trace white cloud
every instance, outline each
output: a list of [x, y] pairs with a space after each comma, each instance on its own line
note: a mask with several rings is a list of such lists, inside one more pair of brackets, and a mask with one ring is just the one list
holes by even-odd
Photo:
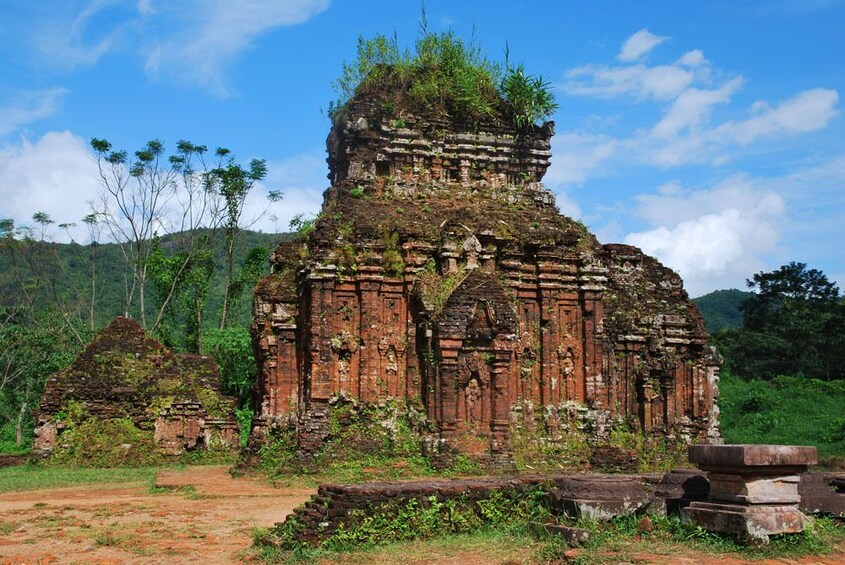
[[692, 68], [696, 68], [704, 66], [708, 64], [707, 60], [704, 56], [701, 50], [696, 49], [685, 53], [678, 59], [677, 64]]
[[762, 139], [801, 134], [825, 128], [838, 113], [838, 94], [835, 90], [815, 89], [802, 92], [772, 108], [766, 102], [756, 102], [749, 111], [756, 115], [746, 120], [725, 122], [716, 126], [708, 124], [710, 108], [716, 104], [729, 104], [731, 96], [743, 82], [736, 77], [717, 90], [707, 91], [690, 88], [680, 95], [655, 127], [624, 142], [624, 147], [642, 160], [663, 167], [671, 167], [694, 163], [710, 163], [714, 166], [724, 165], [732, 156], [729, 148], [738, 146], [743, 147]]
[[119, 23], [99, 21], [99, 17], [109, 10], [113, 11], [119, 7], [114, 0], [91, 0], [79, 11], [74, 10], [76, 2], [59, 7], [43, 6], [50, 13], [41, 21], [31, 22], [32, 40], [36, 49], [47, 64], [71, 69], [95, 65], [103, 55], [112, 50], [129, 30], [130, 22], [123, 21]]
[[620, 61], [627, 62], [637, 60], [645, 55], [657, 46], [666, 41], [668, 37], [657, 36], [651, 33], [646, 29], [642, 29], [635, 33], [624, 42], [621, 50], [617, 57]]
[[22, 92], [14, 100], [10, 101], [6, 107], [0, 108], [0, 136], [13, 132], [20, 128], [38, 120], [51, 116], [56, 112], [67, 90], [62, 88], [55, 88], [46, 90]]
[[725, 138], [746, 145], [761, 137], [769, 137], [787, 133], [804, 133], [824, 128], [839, 112], [837, 107], [839, 96], [835, 90], [817, 88], [801, 92], [771, 109], [766, 103], [758, 102], [752, 106], [751, 111], [760, 114], [745, 121], [725, 123], [714, 130], [714, 135], [718, 138]]
[[628, 95], [641, 99], [672, 100], [693, 82], [695, 76], [693, 72], [680, 66], [670, 65], [647, 66], [643, 64], [623, 66], [613, 66], [590, 64], [570, 70], [567, 74], [567, 82], [562, 85], [562, 89], [569, 94], [607, 98]]
[[328, 7], [330, 0], [173, 0], [169, 2], [104, 0], [78, 0], [58, 4], [33, 2], [24, 15], [29, 41], [39, 55], [38, 66], [51, 65], [66, 69], [95, 65], [105, 54], [112, 52], [127, 53], [141, 57], [149, 74], [204, 87], [221, 97], [231, 94], [223, 71], [245, 50], [250, 48], [257, 37], [275, 28], [303, 23]]
[[661, 138], [667, 138], [675, 136], [684, 129], [691, 128], [697, 128], [709, 114], [711, 107], [717, 104], [725, 104], [729, 102], [732, 96], [742, 85], [744, 81], [741, 77], [735, 77], [716, 90], [703, 90], [692, 87], [685, 90], [676, 98], [669, 109], [651, 131], [652, 135]]
[[[838, 114], [839, 93], [835, 90], [819, 88], [805, 90], [775, 105], [761, 100], [750, 106], [748, 118], [713, 123], [712, 114], [716, 106], [730, 106], [733, 98], [746, 82], [742, 76], [736, 76], [713, 86], [712, 75], [725, 75], [714, 71], [700, 49], [688, 50], [672, 64], [649, 65], [636, 60], [666, 39], [652, 35], [645, 29], [628, 38], [618, 59], [632, 63], [612, 66], [592, 63], [573, 68], [566, 73], [566, 81], [561, 87], [567, 94], [599, 98], [634, 97], [638, 102], [655, 101], [661, 104], [657, 109], [657, 119], [651, 127], [640, 127], [625, 134], [615, 136], [618, 141], [611, 152], [604, 146], [604, 153], [593, 153], [599, 149], [588, 142], [585, 146], [565, 151], [556, 175], [566, 182], [584, 182], [587, 176], [596, 170], [595, 161], [609, 162], [612, 152], [613, 162], [626, 161], [630, 164], [649, 164], [661, 167], [675, 167], [688, 164], [709, 164], [715, 167], [723, 166], [737, 157], [736, 147], [744, 147], [761, 140], [816, 131], [826, 127]], [[581, 138], [590, 139], [590, 133], [581, 133]]]
[[40, 211], [49, 214], [56, 223], [77, 223], [90, 211], [88, 202], [97, 196], [99, 189], [96, 166], [84, 140], [68, 131], [47, 133], [35, 142], [23, 137], [19, 144], [8, 144], [0, 149], [0, 216], [14, 219], [17, 225], [29, 225], [33, 214]]
[[605, 135], [597, 135], [569, 132], [554, 135], [551, 141], [552, 145], [552, 161], [544, 180], [546, 184], [553, 187], [565, 184], [578, 184], [583, 182], [591, 172], [612, 156], [618, 144], [617, 140]]
[[217, 95], [223, 97], [230, 95], [231, 91], [224, 78], [224, 69], [243, 51], [251, 46], [254, 39], [273, 28], [299, 24], [328, 8], [329, 0], [290, 0], [271, 2], [260, 0], [204, 0], [188, 21], [184, 29], [178, 29], [148, 53], [146, 68], [149, 73], [155, 75], [162, 73], [177, 79], [189, 81], [207, 88]]
[[684, 280], [688, 292], [694, 296], [719, 288], [738, 287], [753, 272], [765, 267], [765, 257], [777, 251], [786, 211], [785, 201], [781, 195], [766, 187], [764, 182], [752, 179], [746, 175], [734, 175], [708, 189], [688, 191], [675, 182], [662, 186], [658, 194], [639, 195], [637, 214], [653, 226], [650, 230], [632, 233], [625, 238], [625, 242], [639, 247], [679, 273]]
[[155, 13], [155, 9], [152, 5], [152, 0], [138, 0], [137, 7], [139, 14], [144, 15], [149, 15]]

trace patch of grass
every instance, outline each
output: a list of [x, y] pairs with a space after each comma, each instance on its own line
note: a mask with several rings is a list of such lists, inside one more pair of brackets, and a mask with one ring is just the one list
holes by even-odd
[[[490, 563], [523, 563], [526, 557], [537, 550], [540, 543], [531, 537], [527, 531], [517, 532], [504, 532], [496, 530], [484, 530], [466, 534], [448, 535], [429, 540], [412, 540], [365, 548], [352, 552], [323, 549], [305, 548], [292, 552], [264, 546], [258, 546], [253, 550], [258, 557], [266, 562], [279, 563], [327, 562], [343, 565], [392, 565], [396, 563], [429, 563], [433, 562]], [[256, 533], [259, 537], [261, 532]]]
[[31, 448], [28, 441], [19, 447], [14, 440], [10, 440], [0, 439], [0, 455], [26, 455], [31, 452]]
[[18, 526], [15, 522], [8, 522], [2, 521], [4, 522], [0, 522], [0, 535], [8, 535], [17, 530]]
[[406, 457], [365, 456], [357, 458], [333, 461], [321, 469], [320, 474], [321, 481], [325, 482], [344, 483], [366, 481], [394, 480], [433, 476], [436, 474], [429, 460], [422, 455]]
[[6, 492], [55, 488], [87, 484], [122, 483], [154, 483], [156, 471], [160, 468], [152, 467], [126, 468], [81, 468], [35, 465], [30, 464], [4, 468], [0, 468], [0, 492]]
[[845, 456], [845, 413], [841, 410], [845, 402], [845, 381], [825, 381], [797, 376], [779, 376], [769, 381], [757, 380], [743, 380], [724, 371], [720, 383], [720, 417], [723, 436], [728, 443], [754, 443], [816, 446], [821, 457], [833, 460]]

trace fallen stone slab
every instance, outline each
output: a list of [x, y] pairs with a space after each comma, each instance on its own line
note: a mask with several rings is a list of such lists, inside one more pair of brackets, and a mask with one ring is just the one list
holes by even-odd
[[545, 523], [540, 525], [542, 530], [548, 534], [558, 536], [565, 540], [570, 547], [576, 547], [585, 545], [591, 539], [591, 533], [585, 529], [554, 523]]
[[556, 481], [557, 487], [552, 489], [549, 494], [550, 508], [559, 515], [565, 515], [575, 519], [582, 518], [604, 521], [619, 516], [642, 513], [651, 505], [652, 498], [645, 488], [641, 479], [637, 477], [606, 475], [581, 475], [561, 478]]
[[802, 532], [808, 522], [808, 518], [795, 506], [745, 506], [737, 504], [725, 504], [693, 502], [682, 513], [687, 517], [706, 530], [737, 535], [744, 541], [759, 543], [768, 543], [768, 535]]
[[654, 498], [648, 510], [650, 514], [661, 515], [679, 515], [682, 508], [688, 507], [692, 501], [707, 501], [710, 491], [710, 484], [705, 474], [700, 470], [675, 470], [665, 473], [654, 491]]
[[801, 500], [799, 506], [800, 510], [808, 514], [816, 514], [834, 516], [845, 516], [845, 493], [839, 491], [838, 487], [835, 483], [836, 479], [827, 479], [824, 474], [808, 472], [800, 475], [798, 490]]

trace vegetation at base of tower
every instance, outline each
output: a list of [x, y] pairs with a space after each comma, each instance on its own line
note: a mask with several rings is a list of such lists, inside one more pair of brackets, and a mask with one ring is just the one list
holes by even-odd
[[[537, 414], [527, 422], [521, 421], [525, 410], [510, 422], [510, 443], [517, 470], [521, 472], [619, 472], [619, 469], [596, 467], [597, 463], [591, 461], [594, 450], [601, 448], [615, 448], [636, 453], [635, 469], [640, 472], [663, 472], [687, 465], [687, 444], [679, 438], [668, 438], [661, 435], [646, 435], [634, 429], [624, 420], [607, 418], [606, 413], [589, 409], [585, 406], [569, 402], [558, 407], [556, 411], [561, 420], [553, 424], [549, 413]], [[600, 434], [598, 428], [604, 429]]]
[[340, 77], [332, 84], [339, 98], [329, 104], [329, 115], [336, 121], [343, 116], [345, 106], [356, 94], [377, 90], [392, 92], [383, 103], [383, 110], [391, 116], [396, 113], [394, 123], [402, 119], [402, 109], [423, 109], [434, 110], [457, 120], [472, 123], [501, 116], [519, 129], [530, 127], [549, 118], [558, 107], [550, 84], [541, 77], [528, 74], [522, 64], [512, 65], [507, 48], [503, 63], [493, 62], [484, 57], [474, 38], [466, 42], [451, 31], [439, 33], [429, 32], [424, 10], [420, 22], [420, 34], [412, 49], [402, 49], [396, 35], [389, 37], [380, 34], [368, 39], [359, 36], [356, 61], [343, 64]]
[[[283, 563], [329, 561], [334, 562], [431, 562], [458, 556], [492, 562], [520, 562], [555, 563], [563, 561], [577, 563], [635, 562], [672, 555], [693, 560], [703, 552], [712, 557], [748, 559], [783, 558], [828, 554], [836, 551], [845, 538], [845, 529], [832, 518], [817, 518], [802, 533], [771, 536], [769, 545], [762, 547], [744, 545], [729, 537], [710, 532], [677, 516], [641, 515], [634, 514], [603, 521], [552, 516], [546, 504], [544, 487], [539, 486], [518, 497], [499, 491], [473, 505], [462, 497], [441, 502], [434, 498], [376, 505], [353, 524], [342, 528], [317, 546], [298, 542], [295, 537], [302, 526], [293, 519], [271, 528], [254, 530], [254, 550], [264, 562]], [[584, 529], [590, 534], [589, 539], [574, 551], [561, 535], [549, 532], [543, 525], [549, 523]]]

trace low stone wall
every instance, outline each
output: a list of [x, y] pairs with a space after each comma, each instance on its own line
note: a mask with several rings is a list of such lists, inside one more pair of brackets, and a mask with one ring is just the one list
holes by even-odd
[[[471, 508], [497, 491], [511, 498], [527, 495], [537, 488], [545, 492], [545, 500], [552, 515], [589, 518], [602, 520], [625, 514], [677, 514], [694, 501], [706, 501], [709, 496], [709, 483], [705, 474], [697, 470], [680, 470], [662, 474], [558, 475], [552, 476], [534, 475], [488, 478], [320, 485], [316, 496], [293, 512], [285, 522], [276, 525], [276, 533], [281, 534], [283, 544], [304, 543], [315, 545], [329, 538], [341, 528], [347, 530], [364, 516], [391, 508], [397, 509], [413, 500], [426, 504], [459, 500]], [[810, 508], [802, 503], [802, 511], [809, 513], [826, 513], [845, 504], [845, 493], [836, 494], [837, 477], [826, 474], [808, 473], [801, 476], [808, 495], [812, 492], [814, 503], [819, 500], [818, 495], [826, 484], [825, 508]], [[838, 476], [838, 481], [845, 483], [845, 477]]]
[[570, 475], [550, 476], [534, 475], [511, 477], [346, 484], [321, 485], [313, 499], [295, 510], [285, 523], [277, 525], [277, 532], [285, 532], [288, 542], [317, 544], [328, 538], [342, 527], [347, 530], [365, 515], [382, 508], [401, 506], [413, 500], [426, 504], [432, 501], [445, 502], [458, 499], [470, 506], [489, 497], [495, 490], [512, 498], [528, 493], [538, 487], [545, 491], [549, 504], [554, 508], [569, 505], [591, 515], [594, 508], [607, 508], [609, 512], [620, 513], [622, 508], [637, 512], [649, 507], [654, 500], [656, 487], [663, 482], [660, 474], [642, 475]]

